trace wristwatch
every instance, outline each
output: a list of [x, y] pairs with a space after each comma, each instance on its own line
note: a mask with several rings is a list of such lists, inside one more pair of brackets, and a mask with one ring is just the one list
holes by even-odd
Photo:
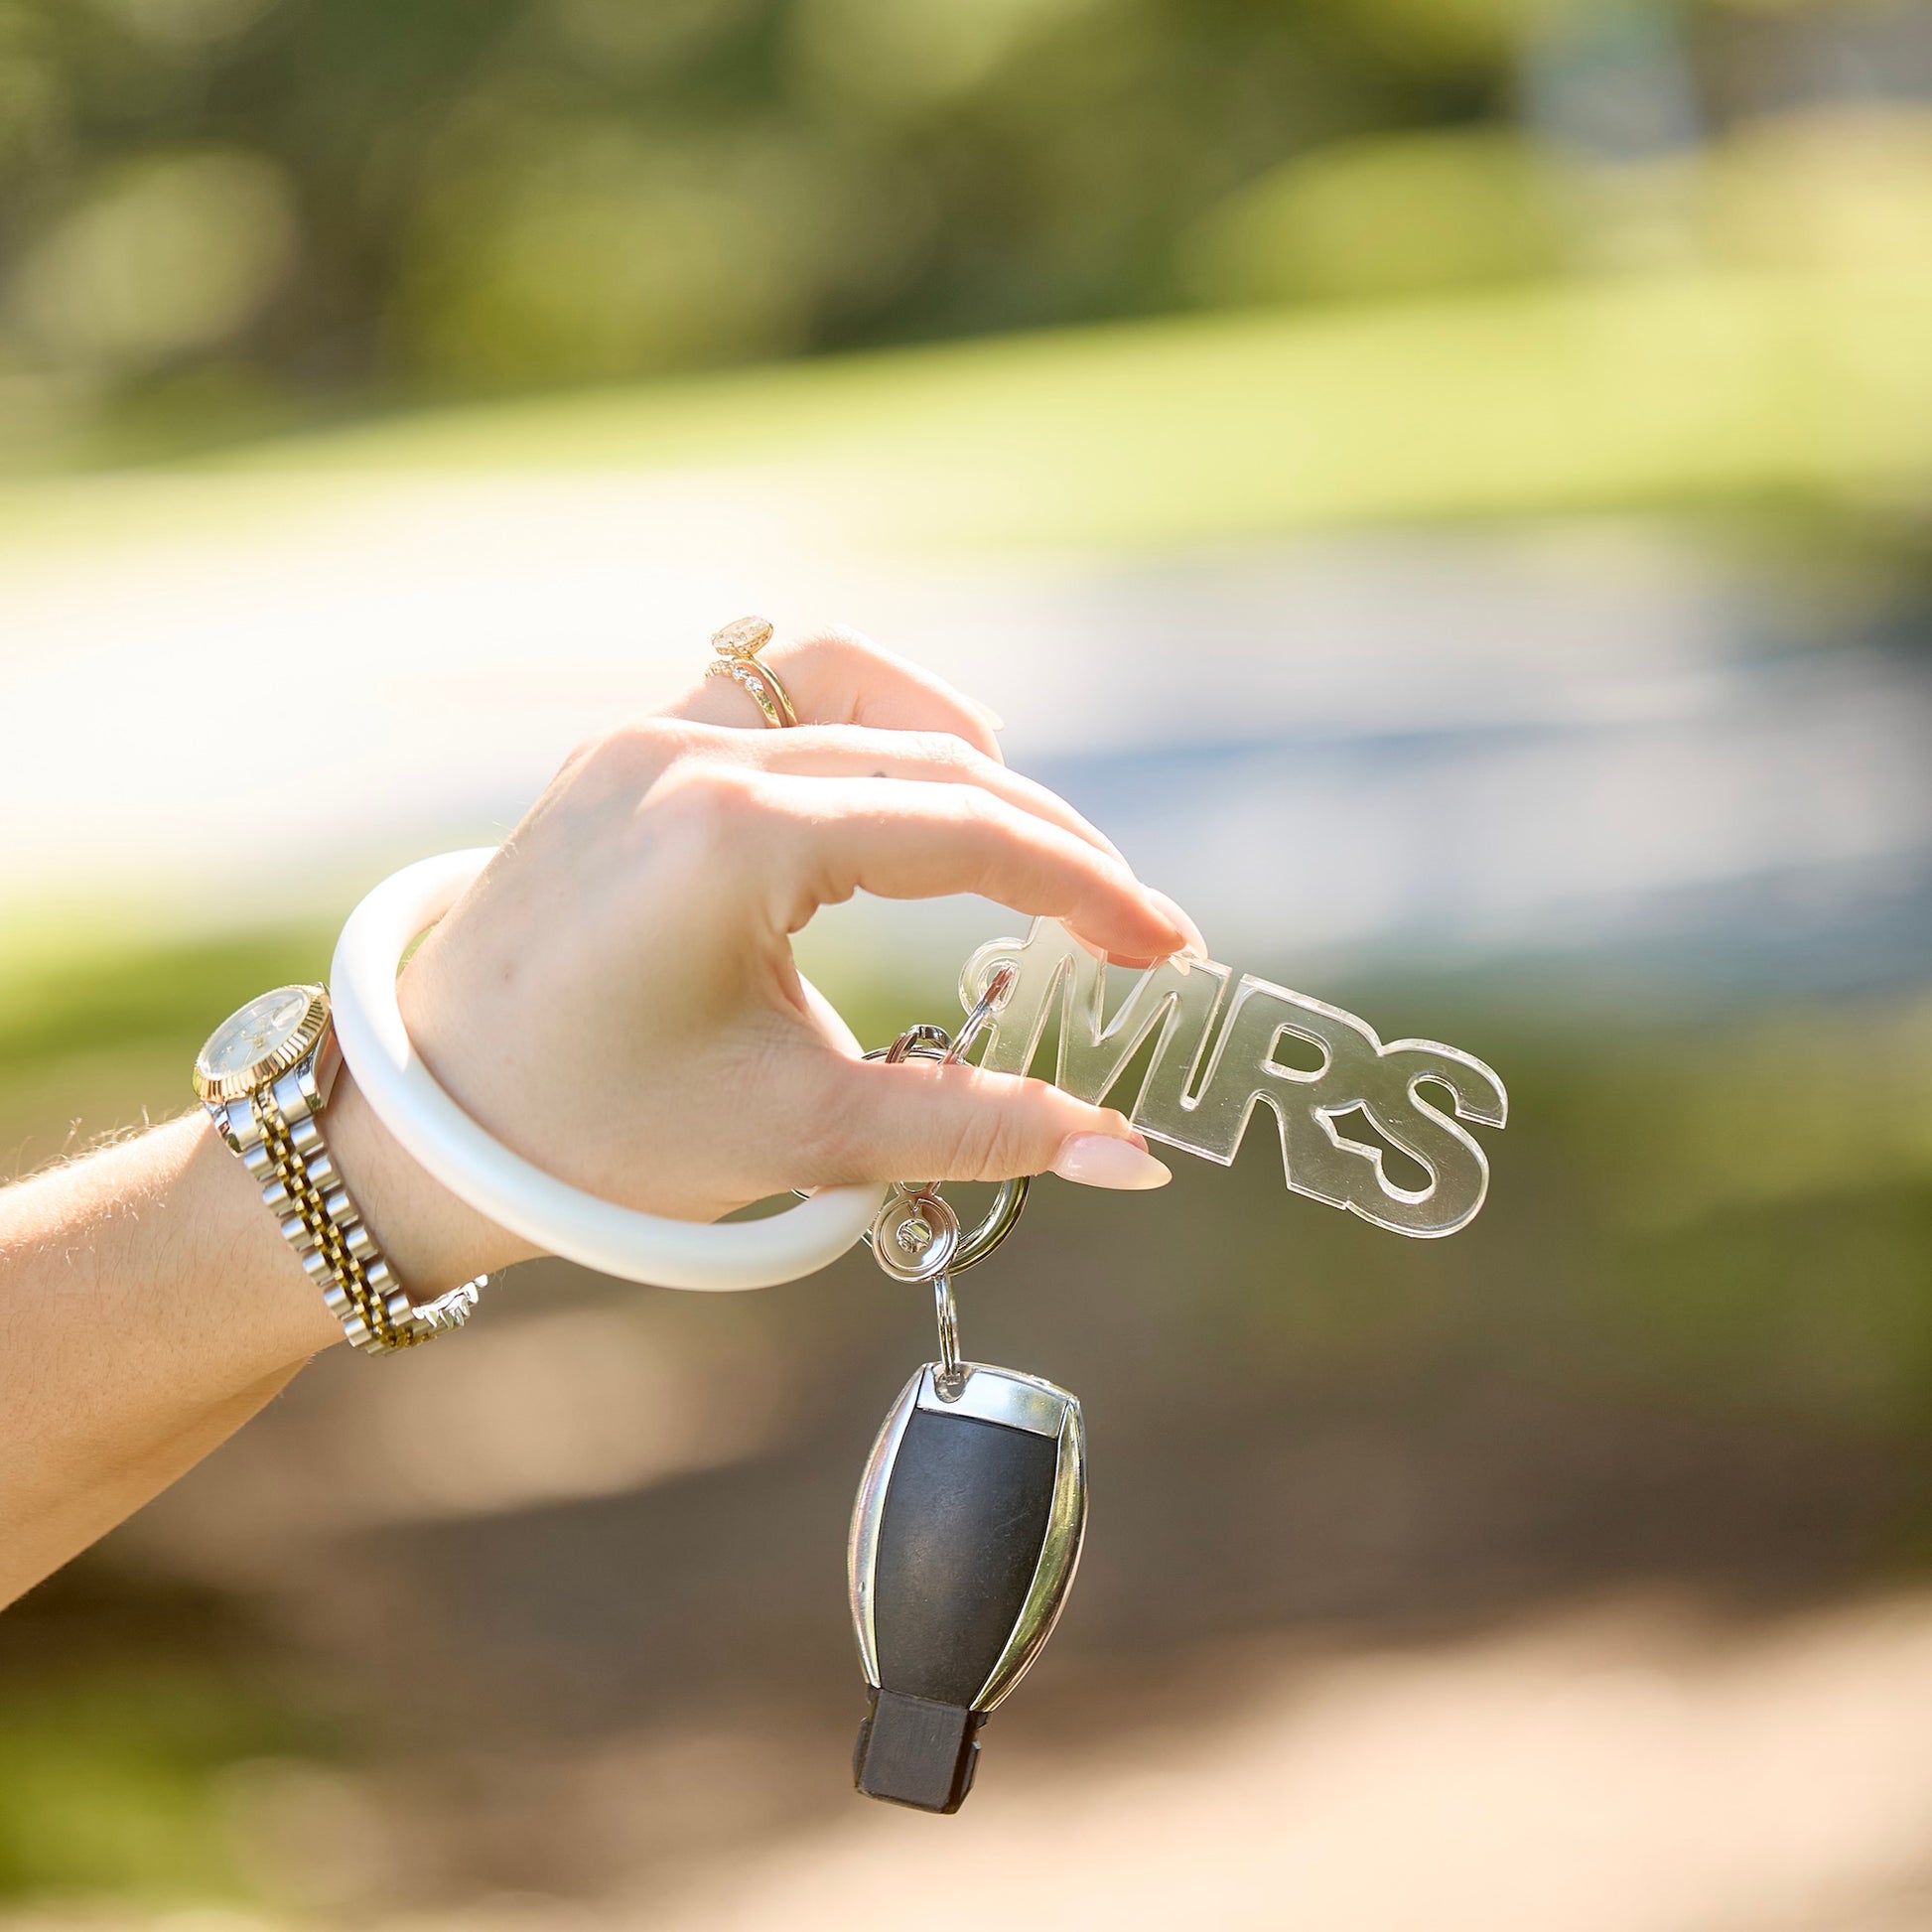
[[484, 1276], [422, 1305], [414, 1304], [383, 1258], [334, 1166], [320, 1123], [343, 1060], [334, 1036], [328, 989], [318, 984], [280, 987], [247, 1003], [217, 1028], [196, 1058], [195, 1089], [226, 1143], [260, 1184], [262, 1198], [351, 1344], [370, 1353], [391, 1353], [461, 1326], [475, 1309]]

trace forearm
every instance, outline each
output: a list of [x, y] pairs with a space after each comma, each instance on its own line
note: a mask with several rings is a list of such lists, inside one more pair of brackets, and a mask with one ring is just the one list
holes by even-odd
[[[200, 1111], [0, 1192], [0, 1603], [12, 1599], [166, 1487], [260, 1409], [312, 1355], [344, 1337], [260, 1199], [257, 1186]], [[453, 1281], [506, 1257], [477, 1251], [475, 1225], [442, 1211], [431, 1188], [383, 1138], [346, 1077], [329, 1113], [329, 1136], [358, 1200], [404, 1280]]]

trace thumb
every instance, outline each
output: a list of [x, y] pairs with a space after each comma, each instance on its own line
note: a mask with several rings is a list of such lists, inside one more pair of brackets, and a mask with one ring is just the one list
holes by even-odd
[[1039, 1079], [911, 1059], [894, 1065], [879, 1061], [847, 1061], [845, 1075], [827, 1102], [840, 1124], [820, 1142], [843, 1172], [809, 1177], [816, 1182], [894, 1179], [996, 1180], [1049, 1172], [1080, 1183], [1113, 1188], [1144, 1189], [1166, 1184], [1171, 1174], [1121, 1113], [1086, 1103]]

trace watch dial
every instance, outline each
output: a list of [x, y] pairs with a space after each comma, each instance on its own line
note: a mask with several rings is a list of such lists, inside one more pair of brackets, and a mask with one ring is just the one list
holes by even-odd
[[284, 987], [257, 997], [229, 1018], [207, 1042], [200, 1060], [205, 1076], [214, 1080], [240, 1074], [266, 1059], [297, 1032], [308, 1012], [312, 995], [303, 987]]

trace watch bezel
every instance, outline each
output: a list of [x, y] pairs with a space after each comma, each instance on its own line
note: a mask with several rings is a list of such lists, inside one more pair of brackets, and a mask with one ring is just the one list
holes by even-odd
[[[195, 1091], [206, 1106], [217, 1106], [270, 1085], [313, 1053], [328, 1029], [331, 1009], [327, 986], [293, 982], [287, 986], [272, 988], [235, 1008], [208, 1035], [194, 1064]], [[209, 1049], [239, 1015], [260, 1000], [282, 993], [303, 994], [309, 1003], [300, 1023], [276, 1048], [239, 1072], [216, 1075], [207, 1072], [205, 1062]]]

